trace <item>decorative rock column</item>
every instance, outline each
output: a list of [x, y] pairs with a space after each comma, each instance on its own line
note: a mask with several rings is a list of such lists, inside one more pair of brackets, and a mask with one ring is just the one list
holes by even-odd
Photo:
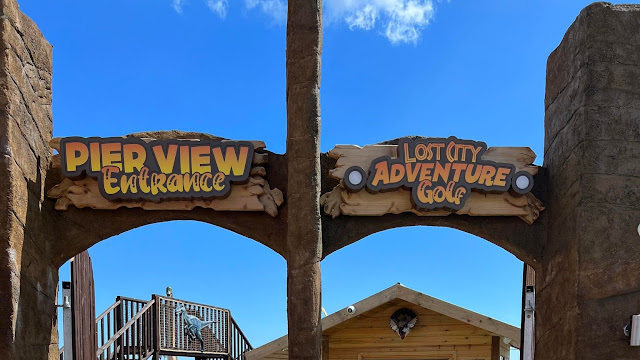
[[548, 217], [548, 239], [543, 251], [543, 260], [537, 276], [536, 360], [564, 359], [569, 360], [640, 359], [640, 348], [631, 348], [622, 328], [629, 320], [630, 315], [640, 313], [640, 238], [637, 229], [640, 219], [640, 6], [596, 3], [584, 9], [567, 32], [562, 42], [549, 58], [547, 69], [544, 164], [549, 175], [549, 196], [546, 213]]
[[47, 221], [51, 212], [44, 195], [44, 180], [52, 152], [47, 144], [52, 135], [51, 90], [52, 62], [52, 49], [32, 20], [20, 12], [15, 0], [1, 0], [0, 40], [0, 154], [0, 258], [0, 352], [2, 359], [55, 359], [57, 352], [56, 310], [55, 302], [58, 277], [57, 267], [50, 265], [48, 249], [52, 241]]
[[322, 241], [319, 197], [321, 173], [320, 160], [320, 84], [322, 40], [322, 0], [289, 1], [287, 29], [287, 155], [288, 181], [286, 199], [288, 210], [286, 259], [287, 259], [287, 281], [289, 338], [289, 359], [321, 359], [321, 336], [320, 315], [321, 285], [320, 262], [322, 255]]

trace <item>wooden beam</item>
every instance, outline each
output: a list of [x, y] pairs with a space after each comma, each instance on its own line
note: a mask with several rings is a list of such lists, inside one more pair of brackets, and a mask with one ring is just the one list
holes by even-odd
[[518, 349], [520, 345], [520, 331], [518, 328], [483, 315], [429, 296], [402, 286], [398, 288], [398, 298], [421, 306], [488, 331], [493, 334], [509, 338]]
[[500, 360], [500, 351], [501, 345], [500, 347], [501, 338], [498, 336], [494, 336], [492, 337], [491, 348], [491, 356], [490, 360]]

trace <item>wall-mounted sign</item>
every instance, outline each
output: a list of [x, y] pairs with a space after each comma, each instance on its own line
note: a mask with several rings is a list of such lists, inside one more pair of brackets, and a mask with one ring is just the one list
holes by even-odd
[[486, 192], [505, 192], [511, 188], [520, 195], [532, 190], [533, 178], [528, 172], [522, 171], [517, 173], [513, 164], [483, 160], [482, 156], [487, 148], [485, 143], [450, 137], [446, 139], [435, 138], [417, 139], [400, 139], [397, 147], [398, 157], [382, 156], [374, 159], [367, 171], [356, 165], [347, 169], [344, 178], [345, 186], [351, 191], [358, 191], [366, 186], [367, 190], [374, 193], [402, 188], [410, 189], [414, 205], [419, 209], [428, 209], [445, 208], [456, 210], [462, 209], [473, 188]]
[[264, 212], [275, 217], [284, 200], [282, 191], [269, 185], [266, 167], [270, 158], [263, 141], [233, 141], [206, 134], [170, 131], [137, 134], [115, 138], [83, 138], [79, 137], [55, 138], [50, 141], [50, 146], [59, 152], [52, 157], [51, 169], [59, 170], [63, 179], [47, 191], [47, 196], [55, 201], [55, 208], [63, 212], [70, 207], [115, 210], [121, 208], [141, 208], [145, 210], [160, 210], [183, 211], [201, 208], [219, 211], [249, 211]]
[[362, 147], [353, 145], [338, 145], [327, 154], [336, 161], [335, 166], [328, 174], [341, 182], [332, 191], [322, 195], [321, 202], [325, 213], [333, 217], [342, 215], [357, 216], [377, 216], [410, 212], [420, 216], [446, 216], [454, 213], [475, 216], [517, 216], [531, 224], [544, 208], [541, 202], [530, 192], [534, 186], [533, 177], [539, 170], [533, 163], [537, 155], [528, 147], [489, 147], [483, 142], [459, 139], [455, 137], [443, 138], [430, 138], [413, 137], [399, 139], [390, 144], [371, 145]]
[[97, 180], [100, 192], [104, 198], [109, 200], [130, 199], [142, 199], [156, 201], [163, 199], [221, 198], [229, 194], [232, 183], [246, 182], [249, 178], [255, 148], [251, 142], [235, 141], [223, 141], [155, 140], [148, 142], [135, 138], [89, 138], [71, 137], [61, 139], [60, 145], [61, 169], [64, 176], [70, 178], [77, 178], [85, 174]]

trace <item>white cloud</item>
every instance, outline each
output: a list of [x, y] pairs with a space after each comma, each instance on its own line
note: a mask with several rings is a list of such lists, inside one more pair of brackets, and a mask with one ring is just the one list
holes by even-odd
[[433, 0], [326, 0], [325, 13], [325, 18], [328, 22], [345, 21], [351, 30], [370, 30], [375, 29], [377, 24], [381, 33], [393, 44], [406, 43], [417, 43], [422, 32], [429, 24], [435, 12]]
[[228, 5], [228, 0], [207, 0], [207, 5], [212, 12], [216, 13], [219, 17], [223, 19], [226, 17]]
[[[324, 24], [346, 23], [350, 30], [376, 31], [387, 38], [392, 44], [411, 43], [416, 44], [425, 28], [429, 25], [435, 13], [434, 0], [324, 0]], [[287, 0], [244, 0], [245, 7], [250, 10], [257, 10], [268, 16], [277, 24], [285, 24], [287, 17]], [[229, 0], [205, 0], [209, 9], [221, 18], [226, 18], [229, 5]], [[187, 0], [172, 0], [172, 6], [176, 12], [181, 13]]]
[[367, 4], [364, 8], [358, 10], [351, 14], [346, 16], [345, 20], [349, 26], [350, 29], [358, 28], [364, 30], [371, 30], [375, 25], [376, 19], [378, 14], [376, 9], [371, 4]]
[[261, 11], [273, 19], [276, 23], [283, 24], [286, 22], [287, 14], [287, 4], [285, 0], [245, 0], [245, 6], [249, 9], [257, 9]]
[[184, 0], [173, 0], [172, 5], [173, 9], [178, 13], [181, 14], [182, 12], [182, 8], [184, 4]]

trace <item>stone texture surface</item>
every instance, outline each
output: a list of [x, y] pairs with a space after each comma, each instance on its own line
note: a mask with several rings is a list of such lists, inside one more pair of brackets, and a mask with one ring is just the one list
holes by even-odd
[[51, 95], [52, 49], [34, 23], [19, 11], [16, 1], [0, 0], [0, 38], [0, 267], [0, 352], [5, 359], [54, 359], [57, 354], [56, 310], [55, 303], [57, 280], [57, 267], [50, 262], [50, 239], [47, 235], [50, 231], [50, 208], [44, 198], [44, 180], [51, 153], [47, 143], [52, 133]]
[[322, 256], [322, 233], [320, 207], [321, 176], [320, 153], [320, 79], [322, 44], [322, 0], [288, 1], [286, 74], [287, 78], [287, 181], [288, 193], [286, 201], [288, 205], [286, 258], [287, 262], [287, 306], [289, 342], [288, 352], [290, 359], [321, 359], [322, 332], [320, 322], [321, 298], [321, 280], [320, 263]]
[[[321, 216], [317, 197], [337, 185], [328, 175], [333, 160], [319, 153], [319, 88], [321, 37], [318, 15], [321, 1], [296, 1], [300, 9], [289, 16], [294, 25], [288, 31], [299, 33], [288, 44], [288, 65], [289, 155], [269, 154], [268, 183], [284, 191], [286, 201], [277, 218], [255, 213], [214, 213], [201, 209], [185, 212], [124, 209], [109, 212], [78, 209], [61, 212], [53, 211], [53, 201], [45, 199], [44, 190], [59, 182], [59, 174], [48, 170], [52, 151], [47, 145], [52, 133], [51, 98], [51, 48], [33, 22], [20, 12], [15, 0], [0, 0], [0, 177], [0, 299], [0, 326], [0, 353], [3, 359], [55, 359], [58, 351], [55, 302], [58, 267], [68, 259], [100, 241], [136, 227], [161, 221], [197, 220], [217, 225], [257, 240], [288, 259], [290, 341], [292, 358], [320, 358], [319, 302], [320, 298], [320, 258], [375, 232], [395, 227], [422, 225], [452, 227], [485, 238], [534, 266], [538, 272], [537, 359], [639, 359], [640, 350], [629, 346], [620, 329], [640, 307], [640, 241], [636, 230], [640, 215], [640, 6], [597, 3], [588, 7], [578, 17], [548, 61], [544, 169], [536, 176], [534, 193], [548, 207], [534, 225], [528, 226], [518, 219], [454, 216], [443, 218], [417, 218], [408, 214], [369, 218]], [[288, 176], [297, 172], [304, 177]]]
[[582, 11], [548, 60], [545, 127], [545, 153], [544, 166], [548, 171], [549, 191], [546, 214], [549, 220], [537, 280], [536, 359], [640, 359], [640, 349], [630, 347], [621, 329], [640, 308], [640, 239], [636, 230], [640, 217], [640, 6], [594, 3]]

